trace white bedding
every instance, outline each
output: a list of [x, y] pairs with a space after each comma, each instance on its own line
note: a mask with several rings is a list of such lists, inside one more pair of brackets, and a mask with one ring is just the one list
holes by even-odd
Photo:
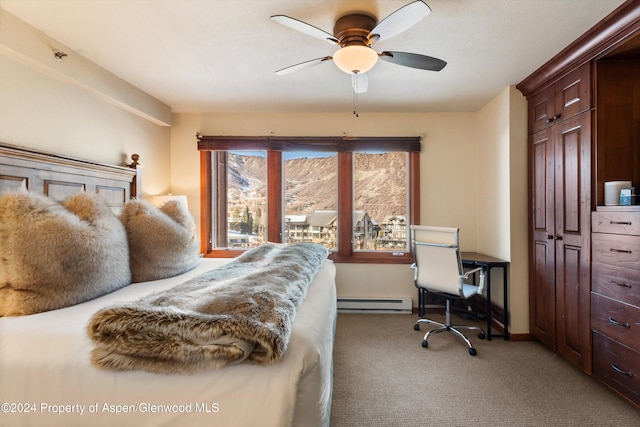
[[134, 284], [92, 301], [59, 310], [21, 317], [0, 318], [0, 426], [270, 426], [279, 427], [329, 426], [332, 374], [332, 358], [336, 309], [335, 268], [331, 261], [326, 261], [309, 287], [307, 296], [298, 309], [287, 351], [283, 359], [276, 364], [266, 367], [244, 364], [226, 367], [220, 370], [189, 375], [163, 375], [144, 372], [115, 372], [99, 370], [90, 365], [89, 353], [93, 346], [86, 333], [86, 326], [91, 316], [102, 307], [118, 302], [133, 300], [153, 292], [171, 287], [231, 260], [227, 259], [203, 259], [197, 268], [185, 274], [168, 279]]

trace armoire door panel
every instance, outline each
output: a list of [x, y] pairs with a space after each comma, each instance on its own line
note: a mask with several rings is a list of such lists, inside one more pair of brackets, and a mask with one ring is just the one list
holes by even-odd
[[[556, 300], [557, 308], [556, 317], [558, 320], [557, 326], [558, 338], [558, 348], [561, 353], [575, 359], [575, 354], [580, 354], [582, 345], [579, 334], [575, 332], [579, 330], [580, 320], [580, 287], [581, 283], [580, 270], [580, 248], [574, 246], [560, 245], [556, 258], [562, 258], [562, 261], [557, 263], [556, 271], [557, 283], [562, 283], [563, 286], [556, 287]], [[562, 270], [557, 267], [562, 265]]]
[[553, 232], [553, 217], [554, 213], [553, 204], [553, 193], [554, 189], [553, 178], [553, 161], [554, 155], [553, 142], [550, 137], [551, 133], [548, 129], [535, 134], [532, 138], [532, 163], [533, 207], [533, 228], [536, 233], [544, 233], [545, 235]]
[[555, 126], [554, 136], [556, 173], [555, 180], [555, 190], [556, 292], [557, 344], [558, 352], [569, 361], [586, 372], [591, 373], [590, 314], [590, 199], [591, 112], [587, 112], [571, 118]]
[[556, 205], [562, 209], [561, 215], [562, 233], [571, 232], [580, 232], [580, 203], [581, 197], [579, 176], [580, 177], [581, 162], [580, 149], [581, 127], [578, 126], [559, 133], [559, 138], [556, 142], [556, 146], [559, 151], [556, 157], [563, 160], [557, 164], [559, 173], [556, 178], [556, 194], [563, 203]]
[[560, 115], [559, 120], [571, 117], [582, 112], [590, 109], [592, 105], [591, 92], [591, 67], [588, 63], [569, 73], [554, 85], [555, 89], [555, 116]]
[[528, 101], [529, 105], [529, 109], [528, 128], [530, 133], [534, 133], [553, 125], [554, 107], [555, 109], [554, 98], [554, 88], [552, 86], [530, 97]]
[[535, 243], [533, 258], [533, 267], [531, 273], [531, 282], [535, 285], [531, 287], [530, 296], [530, 330], [533, 336], [549, 347], [555, 350], [556, 335], [555, 314], [556, 310], [555, 283], [553, 275], [554, 269], [554, 254], [553, 241], [544, 240]]
[[556, 332], [555, 317], [555, 277], [554, 218], [555, 214], [554, 191], [554, 144], [551, 129], [545, 129], [530, 136], [530, 154], [531, 166], [530, 185], [532, 198], [531, 215], [532, 240], [533, 246], [531, 254], [530, 286], [530, 331], [533, 336], [546, 345], [555, 350]]
[[[591, 134], [590, 121], [591, 113], [587, 112], [572, 118], [556, 126], [554, 135], [556, 172], [555, 183], [555, 220], [556, 238], [562, 240], [564, 244], [583, 248], [589, 247], [590, 229], [590, 190], [591, 182], [590, 178]], [[589, 256], [587, 251], [583, 256], [583, 268], [589, 269]]]

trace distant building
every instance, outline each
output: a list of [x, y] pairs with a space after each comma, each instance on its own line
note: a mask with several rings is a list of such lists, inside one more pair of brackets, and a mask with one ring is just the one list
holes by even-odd
[[285, 243], [309, 242], [309, 223], [307, 215], [285, 215]]
[[327, 247], [332, 248], [336, 247], [337, 226], [336, 222], [337, 218], [337, 214], [336, 210], [316, 210], [309, 216], [309, 241], [322, 244]]
[[407, 224], [406, 217], [402, 215], [390, 215], [385, 217], [380, 225], [380, 230], [376, 240], [378, 249], [402, 249], [406, 248], [407, 242]]
[[227, 236], [228, 242], [229, 247], [236, 248], [244, 248], [253, 247], [257, 246], [262, 243], [262, 239], [258, 236], [253, 234], [246, 234], [231, 230], [228, 230]]
[[363, 211], [353, 211], [353, 229], [354, 249], [375, 249], [374, 244], [376, 235], [375, 224], [371, 219], [367, 212]]
[[[406, 217], [401, 215], [387, 215], [379, 225], [373, 220], [365, 210], [353, 211], [353, 248], [359, 250], [381, 250], [406, 249], [407, 241], [407, 228]], [[337, 210], [317, 210], [309, 215], [285, 215], [284, 234], [286, 243], [311, 242], [321, 244], [329, 248], [337, 248]], [[244, 245], [250, 245], [250, 235], [243, 235], [238, 233], [234, 235], [230, 232], [229, 241], [233, 246], [240, 247]]]

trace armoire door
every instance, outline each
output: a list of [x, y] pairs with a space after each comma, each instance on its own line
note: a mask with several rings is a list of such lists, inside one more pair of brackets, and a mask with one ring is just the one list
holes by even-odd
[[530, 261], [530, 332], [537, 339], [585, 371], [590, 372], [590, 285], [589, 248], [590, 194], [591, 112], [585, 112], [532, 135], [529, 140], [531, 209], [530, 224], [532, 235]]
[[531, 242], [530, 265], [530, 331], [533, 336], [551, 349], [556, 351], [556, 330], [555, 319], [556, 315], [555, 300], [555, 226], [554, 222], [555, 212], [554, 160], [555, 154], [553, 135], [553, 128], [547, 128], [530, 136], [529, 148], [530, 168], [530, 190], [531, 200], [530, 225], [532, 237]]
[[591, 164], [591, 111], [576, 116], [554, 126], [555, 168], [555, 214], [554, 218], [556, 314], [557, 351], [563, 357], [589, 374], [591, 369], [590, 296], [590, 262]]

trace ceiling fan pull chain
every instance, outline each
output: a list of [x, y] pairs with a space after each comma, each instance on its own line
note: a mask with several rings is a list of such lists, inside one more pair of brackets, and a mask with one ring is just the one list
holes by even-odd
[[357, 110], [358, 109], [357, 104], [357, 93], [354, 93], [354, 109], [353, 113], [356, 118], [360, 117], [359, 116]]
[[358, 84], [357, 71], [353, 73], [354, 81], [353, 79], [354, 85], [354, 109], [353, 113], [356, 118], [360, 117], [359, 116], [357, 111], [358, 109]]

